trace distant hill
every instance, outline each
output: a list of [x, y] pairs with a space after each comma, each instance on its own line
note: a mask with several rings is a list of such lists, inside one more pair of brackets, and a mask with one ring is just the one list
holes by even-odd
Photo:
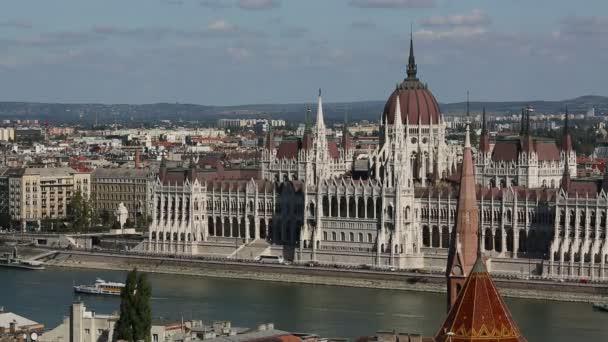
[[[314, 104], [261, 104], [230, 106], [210, 106], [190, 104], [164, 103], [135, 105], [121, 104], [72, 104], [13, 102], [0, 102], [0, 119], [37, 119], [54, 123], [65, 123], [90, 125], [94, 123], [105, 124], [116, 122], [125, 123], [156, 122], [160, 120], [185, 121], [195, 121], [210, 124], [220, 118], [243, 117], [283, 118], [291, 122], [304, 122], [306, 108], [311, 107], [313, 121], [316, 109]], [[484, 106], [490, 114], [518, 113], [523, 106], [530, 104], [538, 111], [551, 113], [560, 112], [567, 106], [572, 113], [584, 113], [593, 106], [597, 113], [608, 113], [608, 97], [598, 96], [582, 96], [573, 99], [557, 101], [475, 102], [471, 102], [471, 112], [480, 112]], [[346, 112], [351, 121], [365, 120], [377, 121], [384, 107], [385, 101], [362, 101], [360, 102], [326, 103], [324, 107], [327, 122], [342, 122]], [[465, 102], [440, 104], [442, 111], [445, 115], [461, 115], [465, 109]]]
[[[520, 112], [522, 107], [529, 105], [533, 106], [538, 112], [547, 113], [563, 112], [567, 106], [571, 113], [586, 113], [590, 108], [594, 107], [597, 113], [608, 113], [608, 97], [588, 95], [572, 99], [556, 101], [524, 101], [502, 102], [470, 102], [471, 111], [480, 112], [485, 105], [486, 110], [492, 113], [516, 113]], [[467, 106], [465, 102], [442, 104], [441, 107], [443, 113], [447, 115], [457, 114], [461, 114]]]

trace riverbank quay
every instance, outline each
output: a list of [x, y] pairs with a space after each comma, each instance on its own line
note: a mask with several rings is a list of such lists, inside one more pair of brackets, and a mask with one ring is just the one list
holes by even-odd
[[[130, 270], [136, 267], [143, 272], [197, 276], [242, 279], [256, 281], [269, 281], [318, 285], [338, 286], [445, 293], [445, 277], [441, 274], [427, 274], [410, 272], [329, 268], [314, 266], [267, 264], [239, 262], [224, 260], [208, 260], [179, 258], [94, 251], [72, 250], [54, 250], [28, 247], [22, 251], [33, 257], [41, 255], [47, 266], [111, 270]], [[608, 296], [608, 284], [588, 283], [586, 284], [549, 280], [501, 279], [496, 279], [496, 283], [502, 295], [509, 297], [574, 302], [596, 302], [601, 301]]]

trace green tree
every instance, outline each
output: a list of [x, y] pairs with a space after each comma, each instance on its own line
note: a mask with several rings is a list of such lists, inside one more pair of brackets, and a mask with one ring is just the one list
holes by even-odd
[[77, 191], [68, 206], [68, 217], [72, 223], [72, 229], [79, 232], [84, 232], [88, 231], [92, 224], [96, 223], [96, 217], [94, 207], [91, 200], [82, 195], [81, 191]]
[[112, 227], [116, 221], [116, 218], [113, 211], [105, 209], [100, 214], [100, 220], [103, 225], [108, 227]]
[[151, 338], [150, 332], [151, 328], [151, 310], [150, 305], [151, 291], [151, 287], [145, 274], [139, 273], [134, 269], [128, 274], [125, 286], [121, 293], [120, 316], [115, 325], [113, 340], [140, 341], [150, 342]]

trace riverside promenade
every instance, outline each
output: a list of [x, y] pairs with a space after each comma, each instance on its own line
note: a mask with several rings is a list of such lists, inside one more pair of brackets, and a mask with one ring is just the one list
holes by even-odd
[[[29, 247], [20, 249], [27, 256], [33, 258], [44, 256], [40, 260], [46, 262], [47, 266], [111, 270], [129, 270], [136, 267], [143, 272], [252, 280], [353, 287], [445, 293], [445, 279], [443, 274], [437, 274], [381, 270], [350, 269], [318, 266], [270, 264], [224, 260], [215, 260], [171, 257], [110, 251], [62, 250]], [[502, 295], [509, 297], [578, 302], [593, 302], [602, 301], [608, 294], [608, 284], [600, 283], [578, 283], [544, 279], [540, 280], [524, 279], [499, 279], [495, 281]]]

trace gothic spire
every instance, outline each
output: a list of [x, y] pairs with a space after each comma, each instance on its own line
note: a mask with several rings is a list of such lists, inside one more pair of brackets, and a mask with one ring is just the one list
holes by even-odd
[[521, 110], [521, 114], [520, 131], [520, 136], [524, 136], [525, 132], [525, 112], [523, 107]]
[[275, 146], [274, 133], [271, 125], [269, 125], [266, 137], [265, 146], [265, 147], [267, 150], [271, 150], [275, 149]]
[[484, 105], [482, 113], [482, 134], [486, 133], [486, 128], [487, 130], [486, 123], [486, 109]]
[[530, 135], [530, 108], [526, 108], [526, 135]]
[[305, 132], [309, 132], [311, 128], [310, 122], [311, 112], [312, 112], [310, 107], [311, 106], [307, 105], [305, 115]]
[[[566, 106], [565, 117], [564, 126], [564, 130], [563, 143], [562, 150], [568, 152], [572, 151], [572, 139], [569, 130], [569, 114], [568, 109]], [[565, 158], [568, 158], [567, 154]]]
[[348, 110], [345, 110], [342, 137], [342, 148], [346, 151], [350, 149], [351, 141], [350, 134], [348, 128]]
[[568, 155], [565, 156], [564, 170], [561, 181], [560, 187], [567, 193], [568, 193], [570, 187], [571, 181], [571, 176], [569, 170], [569, 168]]
[[408, 79], [417, 79], [416, 74], [417, 76], [417, 66], [415, 60], [413, 44], [413, 30], [411, 27], [410, 38], [410, 48], [408, 62], [407, 69], [407, 73]]
[[491, 152], [490, 151], [490, 149], [489, 134], [487, 130], [486, 111], [485, 107], [483, 107], [482, 118], [482, 130], [480, 140], [480, 150], [485, 153]]
[[394, 124], [395, 130], [401, 130], [403, 127], [402, 116], [401, 112], [400, 99], [398, 93], [395, 99], [396, 104], [395, 102]]
[[318, 102], [317, 115], [316, 126], [317, 130], [323, 129], [321, 130], [325, 131], [324, 118], [323, 111], [322, 96], [322, 92], [320, 87], [319, 89]]

